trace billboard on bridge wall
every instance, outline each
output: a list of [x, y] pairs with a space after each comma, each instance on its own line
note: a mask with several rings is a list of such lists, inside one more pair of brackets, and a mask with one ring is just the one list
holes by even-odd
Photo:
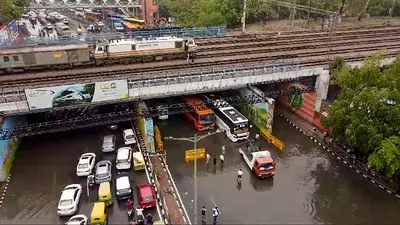
[[28, 104], [30, 110], [41, 109], [56, 107], [67, 106], [85, 103], [108, 101], [128, 98], [128, 87], [127, 80], [116, 80], [112, 81], [100, 82], [93, 83], [68, 85], [44, 88], [32, 89], [26, 89], [25, 92]]

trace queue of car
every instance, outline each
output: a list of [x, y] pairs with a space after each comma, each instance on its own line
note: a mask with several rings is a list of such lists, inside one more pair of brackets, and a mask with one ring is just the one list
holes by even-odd
[[[111, 183], [113, 183], [112, 170], [113, 163], [109, 160], [101, 160], [96, 163], [97, 158], [95, 153], [84, 153], [79, 157], [76, 169], [76, 176], [81, 177], [88, 176], [88, 189], [89, 187], [89, 178], [93, 178], [95, 184], [99, 184], [98, 193], [98, 202], [94, 203], [90, 219], [91, 224], [107, 224], [107, 206], [113, 205], [113, 201]], [[134, 190], [131, 185], [131, 179], [128, 172], [132, 167], [133, 163], [135, 171], [146, 169], [143, 156], [141, 152], [133, 152], [131, 145], [136, 143], [135, 135], [132, 129], [128, 129], [123, 131], [122, 135], [126, 146], [118, 148], [116, 152], [116, 157], [115, 166], [118, 171], [127, 171], [119, 174], [115, 177], [116, 192], [115, 195], [118, 200], [122, 200], [133, 199]], [[72, 216], [65, 225], [84, 225], [88, 224], [88, 217], [82, 214], [76, 215], [83, 189], [81, 184], [70, 184], [63, 189], [60, 199], [58, 203], [57, 212], [58, 216]], [[147, 208], [156, 207], [156, 197], [153, 185], [147, 182], [143, 182], [136, 185], [136, 194], [138, 199], [138, 203], [141, 208]], [[102, 143], [102, 152], [108, 154], [115, 151], [116, 147], [116, 137], [112, 135], [103, 136]]]

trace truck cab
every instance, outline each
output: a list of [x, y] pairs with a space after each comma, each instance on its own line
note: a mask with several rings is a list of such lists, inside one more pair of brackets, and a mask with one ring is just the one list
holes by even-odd
[[258, 177], [263, 178], [269, 178], [274, 176], [275, 172], [275, 163], [269, 151], [252, 151], [252, 145], [248, 148], [243, 149], [245, 150], [239, 149], [239, 152], [242, 156], [248, 166]]

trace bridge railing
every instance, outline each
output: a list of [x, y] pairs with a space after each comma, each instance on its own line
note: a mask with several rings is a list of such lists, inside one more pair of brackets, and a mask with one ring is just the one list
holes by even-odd
[[4, 39], [0, 40], [1, 45], [36, 45], [40, 44], [44, 45], [49, 44], [62, 44], [70, 42], [83, 41], [93, 43], [99, 40], [121, 39], [125, 38], [144, 37], [151, 37], [174, 36], [185, 36], [185, 35], [197, 37], [225, 36], [227, 32], [226, 27], [204, 27], [200, 28], [172, 28], [170, 29], [166, 28], [141, 29], [135, 30], [131, 32], [119, 33], [87, 33], [80, 35], [73, 35], [69, 37], [29, 37], [10, 42], [8, 39]]

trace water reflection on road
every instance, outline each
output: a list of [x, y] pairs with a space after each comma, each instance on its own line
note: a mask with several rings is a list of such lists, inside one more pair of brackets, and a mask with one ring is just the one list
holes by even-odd
[[[398, 199], [372, 184], [338, 161], [283, 120], [275, 116], [274, 134], [286, 143], [286, 147], [283, 152], [279, 152], [271, 145], [263, 141], [256, 143], [271, 152], [277, 163], [277, 172], [274, 179], [260, 180], [251, 173], [238, 153], [238, 148], [243, 146], [239, 143], [233, 143], [221, 133], [207, 138], [199, 142], [198, 147], [204, 147], [211, 156], [221, 154], [221, 145], [226, 145], [225, 167], [221, 167], [218, 161], [216, 167], [203, 161], [198, 161], [198, 206], [199, 212], [203, 205], [207, 207], [209, 212], [215, 204], [220, 208], [221, 212], [217, 222], [224, 224], [253, 223], [297, 223], [398, 223], [400, 216], [398, 212], [399, 203]], [[167, 162], [186, 206], [189, 214], [193, 219], [193, 163], [184, 163], [184, 150], [194, 149], [192, 143], [180, 141], [165, 141], [164, 145], [167, 150]], [[170, 120], [158, 122], [163, 136], [187, 137], [195, 133], [193, 126], [179, 117], [170, 117]], [[237, 186], [236, 175], [239, 168], [244, 169], [242, 184]], [[211, 221], [211, 214], [206, 220]]]

